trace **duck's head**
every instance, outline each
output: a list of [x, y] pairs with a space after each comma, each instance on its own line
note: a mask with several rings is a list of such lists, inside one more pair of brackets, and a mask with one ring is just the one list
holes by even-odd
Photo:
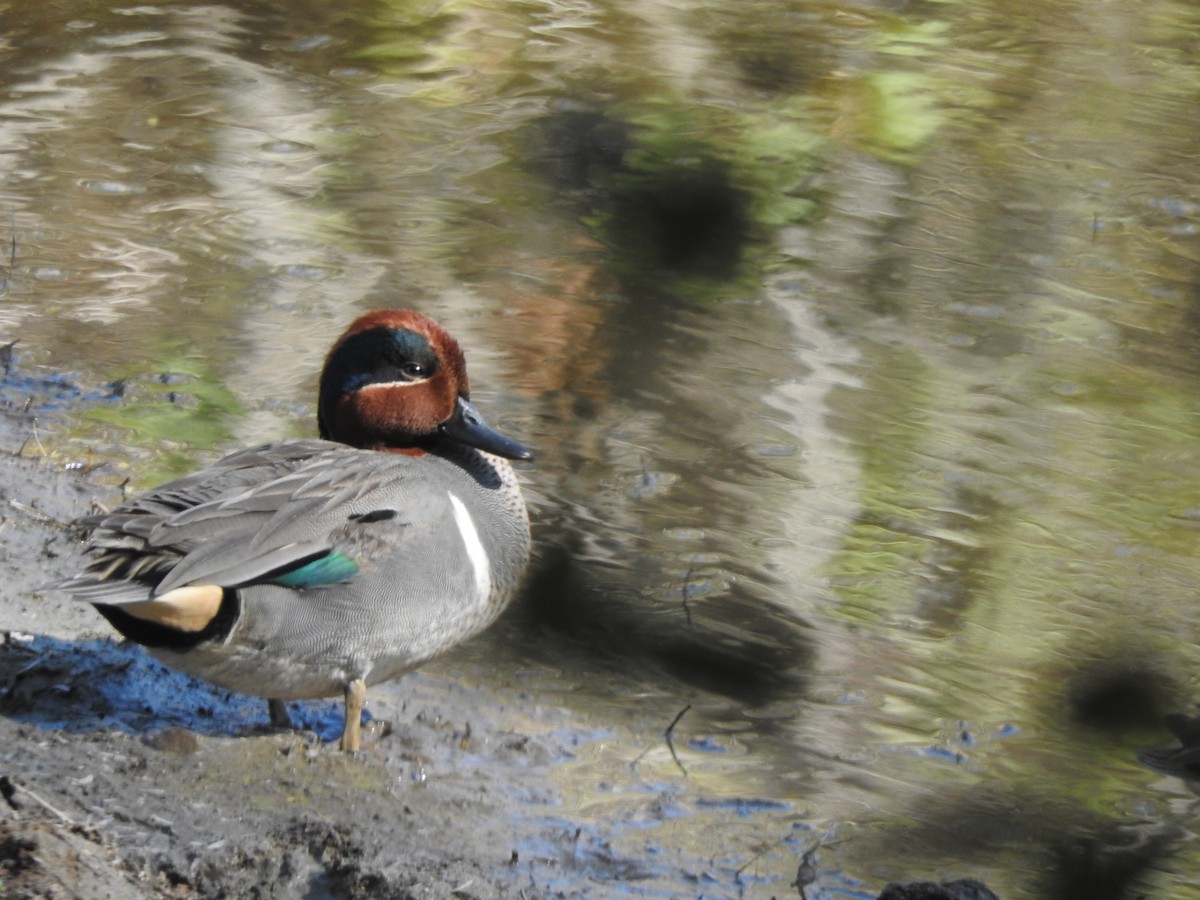
[[411, 310], [388, 310], [369, 313], [357, 318], [331, 348], [321, 374], [318, 408], [318, 424], [321, 437], [365, 449], [396, 450], [425, 448], [447, 440], [511, 459], [532, 459], [532, 451], [490, 428], [469, 401], [469, 388], [464, 356], [455, 339], [442, 326], [426, 316]]

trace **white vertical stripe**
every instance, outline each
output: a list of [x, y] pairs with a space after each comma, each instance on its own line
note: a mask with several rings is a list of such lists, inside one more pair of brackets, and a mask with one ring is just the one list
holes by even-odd
[[486, 601], [491, 591], [490, 566], [488, 557], [472, 518], [463, 502], [451, 492], [447, 492], [453, 507], [455, 519], [463, 539], [467, 554], [472, 565], [480, 603]]

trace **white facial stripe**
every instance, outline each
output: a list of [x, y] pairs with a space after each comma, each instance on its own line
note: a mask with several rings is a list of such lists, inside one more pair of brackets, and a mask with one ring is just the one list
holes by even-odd
[[424, 380], [418, 381], [380, 382], [367, 384], [358, 389], [361, 391], [367, 391], [379, 389], [386, 389], [410, 387], [424, 383]]
[[461, 500], [451, 492], [447, 492], [453, 508], [455, 520], [464, 542], [468, 557], [473, 567], [475, 582], [480, 602], [485, 601], [491, 592], [490, 569], [488, 556], [469, 512]]

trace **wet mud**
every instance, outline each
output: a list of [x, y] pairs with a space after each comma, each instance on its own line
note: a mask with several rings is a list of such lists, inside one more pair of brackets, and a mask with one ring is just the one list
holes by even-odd
[[[509, 815], [515, 796], [537, 796], [536, 769], [564, 752], [528, 735], [498, 730], [469, 709], [469, 693], [431, 676], [414, 676], [413, 700], [395, 710], [396, 727], [375, 715], [363, 754], [349, 757], [335, 750], [341, 712], [335, 702], [295, 704], [298, 732], [272, 732], [262, 701], [229, 694], [164, 668], [134, 646], [107, 639], [68, 640], [9, 629], [0, 650], [0, 782], [4, 787], [0, 813], [0, 874], [7, 897], [491, 897], [542, 893], [522, 870]], [[541, 839], [552, 846], [563, 834], [552, 828]]]
[[[540, 771], [569, 752], [569, 731], [548, 738], [504, 729], [510, 717], [490, 698], [436, 674], [408, 675], [399, 706], [373, 701], [362, 753], [351, 757], [336, 751], [342, 709], [335, 700], [292, 705], [299, 731], [280, 733], [269, 728], [265, 701], [234, 695], [163, 667], [139, 648], [116, 639], [93, 611], [37, 589], [75, 569], [81, 548], [69, 521], [120, 496], [112, 477], [35, 456], [29, 414], [12, 410], [0, 416], [0, 728], [0, 891], [4, 897], [270, 897], [405, 898], [543, 896], [529, 865], [561, 875], [559, 849], [578, 840], [572, 828], [547, 819], [514, 823], [516, 808], [551, 808]], [[522, 859], [518, 847], [532, 843], [552, 851], [538, 860]]]

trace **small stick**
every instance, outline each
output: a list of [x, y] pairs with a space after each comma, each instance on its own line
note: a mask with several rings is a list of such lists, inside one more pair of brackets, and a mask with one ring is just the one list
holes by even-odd
[[32, 438], [42, 458], [47, 456], [45, 449], [41, 443], [39, 438], [36, 417], [32, 421]]
[[18, 785], [6, 775], [2, 775], [0, 779], [0, 791], [9, 805], [15, 810], [19, 810], [19, 804], [14, 804], [13, 797], [20, 791], [66, 824], [73, 827], [80, 827], [77, 822], [24, 785]]
[[[675, 727], [682, 718], [691, 708], [691, 703], [682, 708], [676, 715], [664, 732], [664, 736], [671, 755], [676, 764], [686, 777], [688, 773], [686, 769], [682, 764], [677, 755], [673, 742], [672, 734]], [[644, 756], [652, 749], [648, 747], [630, 763], [630, 768], [634, 769]]]
[[38, 510], [34, 507], [12, 498], [8, 498], [6, 505], [15, 511], [41, 524], [47, 525], [62, 530], [71, 530], [72, 524], [68, 522], [63, 522]]
[[38, 511], [33, 507], [15, 499], [9, 498], [6, 504], [12, 509], [38, 522], [45, 524], [50, 524], [61, 525], [62, 523]]
[[686, 777], [688, 772], [679, 759], [674, 746], [673, 739], [673, 731], [675, 727], [686, 713], [691, 709], [691, 704], [688, 704], [681, 709], [664, 732], [664, 736], [672, 757], [676, 764]]

